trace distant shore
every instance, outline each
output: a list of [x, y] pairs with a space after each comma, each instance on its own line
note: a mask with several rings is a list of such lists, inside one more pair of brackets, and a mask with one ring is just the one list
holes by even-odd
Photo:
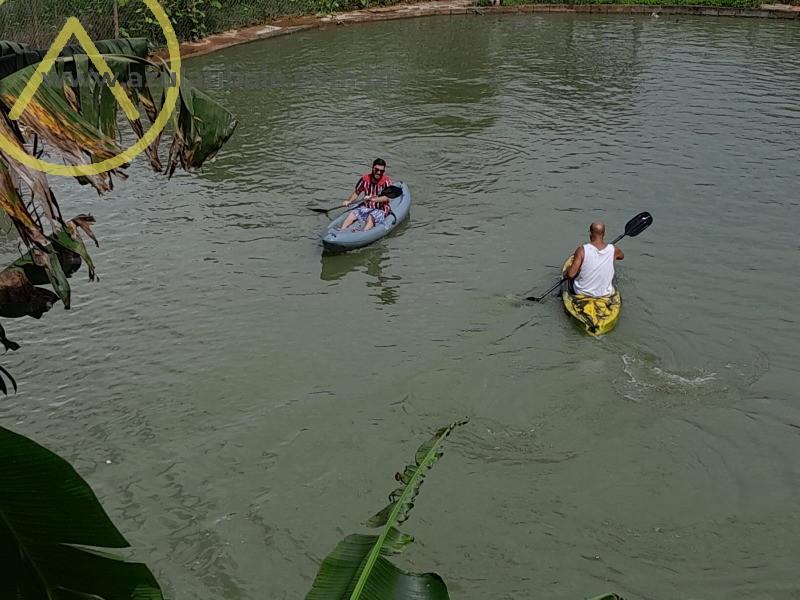
[[582, 3], [564, 4], [534, 3], [523, 0], [503, 0], [501, 5], [491, 5], [491, 0], [435, 0], [424, 2], [401, 4], [323, 15], [311, 15], [279, 18], [267, 23], [229, 31], [192, 42], [181, 44], [182, 56], [186, 58], [203, 55], [236, 45], [313, 29], [376, 21], [439, 15], [482, 15], [512, 13], [568, 13], [681, 15], [795, 19], [800, 23], [800, 6], [780, 4], [762, 4], [748, 0], [710, 0], [701, 4], [691, 0], [681, 0], [684, 4], [661, 4], [651, 0], [639, 1], [635, 3], [608, 3], [601, 0], [578, 0]]

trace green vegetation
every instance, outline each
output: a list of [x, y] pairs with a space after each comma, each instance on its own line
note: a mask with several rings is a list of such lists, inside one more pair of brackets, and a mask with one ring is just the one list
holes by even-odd
[[[44, 53], [16, 43], [0, 41], [0, 133], [35, 155], [47, 153], [45, 159], [74, 166], [109, 159], [123, 152], [118, 141], [118, 105], [110, 89], [99, 75], [93, 63], [75, 47], [67, 47], [53, 70], [54, 77], [47, 76], [18, 122], [11, 120], [8, 115], [37, 67]], [[95, 219], [90, 215], [80, 214], [69, 220], [65, 219], [46, 175], [21, 164], [3, 152], [0, 156], [0, 207], [13, 225], [25, 250], [18, 259], [0, 272], [0, 317], [13, 319], [25, 317], [40, 318], [60, 300], [68, 310], [71, 303], [69, 277], [86, 263], [90, 280], [95, 279], [95, 266], [83, 240], [82, 234], [98, 244], [91, 227]], [[171, 176], [179, 166], [186, 170], [197, 168], [214, 155], [232, 135], [237, 123], [227, 110], [182, 79], [176, 108], [171, 117], [171, 126], [144, 152], [153, 169]], [[152, 125], [160, 111], [165, 89], [175, 84], [167, 65], [148, 61], [149, 46], [145, 38], [97, 41], [98, 48], [129, 99]], [[99, 194], [112, 190], [114, 178], [124, 178], [126, 165], [109, 172], [77, 178], [78, 184], [92, 186]], [[142, 117], [127, 122], [135, 135], [140, 139], [148, 129]], [[171, 134], [172, 139], [166, 163], [162, 162], [159, 152], [160, 138]], [[7, 350], [17, 350], [20, 346], [6, 338], [0, 326], [0, 340]], [[8, 389], [0, 374], [0, 392]], [[17, 386], [7, 372], [2, 371], [12, 386]]]
[[[184, 39], [197, 39], [207, 36], [210, 32], [209, 27], [210, 17], [213, 11], [221, 11], [223, 6], [220, 0], [166, 0], [162, 5], [176, 31], [181, 32]], [[125, 37], [140, 36], [151, 38], [159, 34], [159, 27], [146, 5], [139, 0], [118, 0], [119, 11], [132, 17], [126, 20], [121, 32]]]
[[[114, 0], [8, 0], [0, 13], [0, 39], [6, 38], [41, 46], [47, 46], [68, 16], [77, 16], [94, 40], [118, 36], [147, 38], [154, 45], [163, 47], [166, 41], [151, 12], [141, 0], [116, 0], [116, 12]], [[171, 21], [177, 36], [182, 41], [195, 40], [216, 33], [247, 26], [260, 24], [282, 17], [351, 10], [398, 3], [402, 0], [159, 0]], [[119, 32], [116, 29], [114, 14], [118, 17]]]
[[438, 430], [432, 438], [419, 447], [415, 455], [414, 463], [407, 465], [402, 473], [397, 473], [395, 477], [401, 485], [390, 494], [390, 504], [367, 521], [367, 527], [384, 528], [380, 535], [355, 534], [348, 536], [338, 544], [334, 551], [325, 558], [306, 600], [375, 600], [393, 598], [412, 598], [416, 600], [440, 600], [448, 598], [447, 588], [441, 577], [434, 573], [415, 574], [402, 571], [385, 557], [400, 554], [414, 541], [413, 537], [400, 531], [396, 528], [407, 519], [424, 480], [427, 472], [442, 455], [442, 443], [454, 428], [465, 422], [459, 422]]
[[86, 481], [62, 458], [29, 439], [0, 427], [0, 559], [3, 565], [3, 576], [0, 580], [0, 598], [24, 600], [65, 600], [69, 598], [92, 598], [100, 600], [164, 600], [159, 585], [150, 570], [143, 564], [128, 562], [115, 555], [87, 549], [80, 546], [109, 549], [128, 548], [129, 544], [111, 521]]

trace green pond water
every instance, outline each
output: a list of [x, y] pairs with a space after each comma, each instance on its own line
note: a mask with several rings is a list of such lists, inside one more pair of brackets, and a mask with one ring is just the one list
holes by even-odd
[[[74, 277], [74, 309], [56, 308], [41, 321], [2, 322], [23, 349], [2, 359], [20, 382], [20, 393], [0, 401], [0, 424], [30, 436], [70, 460], [91, 483], [114, 520], [174, 600], [303, 598], [323, 556], [384, 504], [394, 476], [435, 428], [468, 415], [424, 486], [405, 529], [418, 539], [398, 564], [443, 575], [454, 599], [577, 599], [612, 590], [634, 599], [781, 599], [800, 598], [800, 418], [797, 296], [800, 204], [800, 25], [762, 20], [534, 15], [436, 18], [334, 28], [245, 45], [186, 62], [185, 74], [239, 116], [242, 125], [221, 155], [200, 174], [154, 180], [140, 159], [128, 180], [103, 199], [66, 181], [58, 185], [65, 215], [90, 211], [97, 217], [99, 284]], [[555, 280], [564, 257], [583, 241], [590, 220], [604, 219], [612, 236], [643, 209], [656, 221], [642, 236], [622, 242], [627, 258], [617, 267], [624, 311], [616, 331], [600, 340], [587, 339], [568, 321], [556, 296], [541, 305], [520, 303], [522, 293], [543, 291]], [[390, 176], [408, 182], [415, 198], [410, 222], [392, 237], [352, 255], [323, 257], [318, 236], [328, 221], [305, 208], [339, 203], [377, 155], [388, 160]]]

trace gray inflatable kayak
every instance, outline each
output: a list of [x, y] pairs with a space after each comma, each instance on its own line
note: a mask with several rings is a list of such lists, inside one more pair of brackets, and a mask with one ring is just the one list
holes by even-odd
[[329, 224], [323, 234], [322, 240], [325, 250], [331, 252], [344, 252], [366, 246], [388, 235], [409, 217], [411, 201], [411, 195], [408, 186], [403, 182], [396, 182], [395, 185], [402, 189], [402, 195], [389, 201], [393, 212], [387, 216], [383, 224], [377, 225], [368, 231], [357, 230], [357, 223], [343, 231], [339, 230], [345, 219], [352, 211], [347, 211]]

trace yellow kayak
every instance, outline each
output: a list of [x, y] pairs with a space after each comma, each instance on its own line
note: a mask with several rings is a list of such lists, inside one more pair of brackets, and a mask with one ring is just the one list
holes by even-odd
[[[570, 286], [571, 282], [563, 282], [561, 290], [563, 303], [566, 311], [579, 325], [588, 334], [595, 337], [608, 333], [615, 327], [620, 316], [621, 304], [621, 296], [616, 286], [611, 296], [595, 297], [572, 293]], [[562, 269], [562, 277], [571, 264], [573, 257], [569, 256]]]

